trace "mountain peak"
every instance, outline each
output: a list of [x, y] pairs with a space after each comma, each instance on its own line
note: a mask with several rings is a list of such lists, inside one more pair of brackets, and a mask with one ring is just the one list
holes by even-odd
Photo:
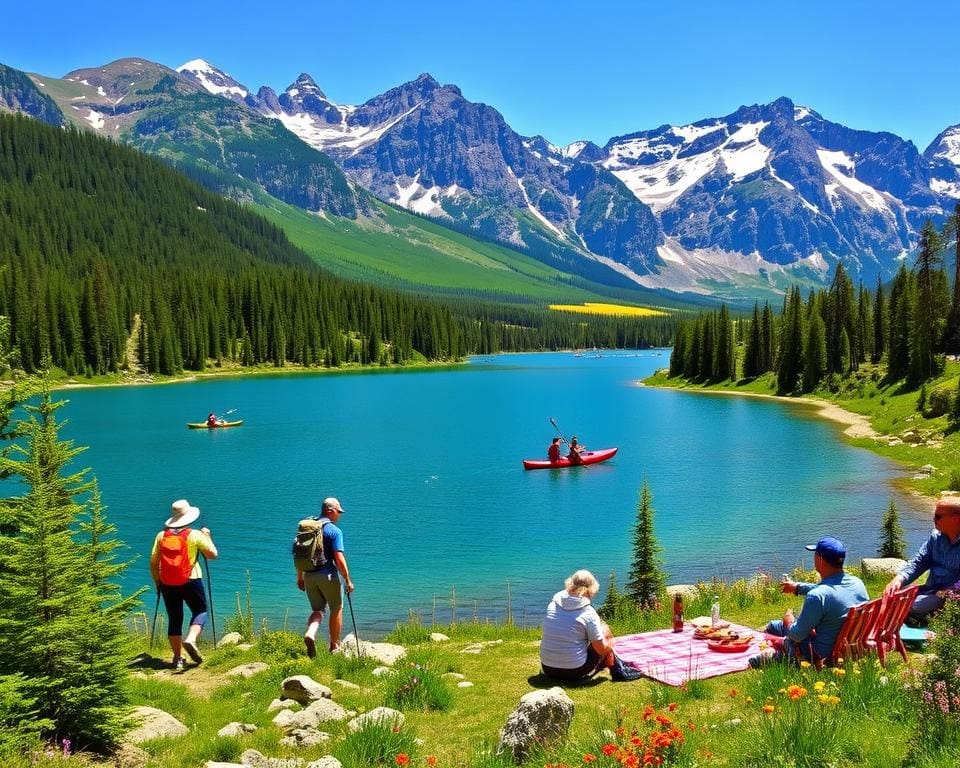
[[201, 58], [197, 58], [177, 67], [176, 71], [212, 94], [226, 97], [240, 102], [249, 95], [249, 90], [226, 73]]
[[327, 97], [317, 84], [310, 74], [304, 72], [300, 74], [296, 80], [285, 91], [292, 97], [299, 96], [301, 99], [308, 96], [313, 96], [326, 101]]

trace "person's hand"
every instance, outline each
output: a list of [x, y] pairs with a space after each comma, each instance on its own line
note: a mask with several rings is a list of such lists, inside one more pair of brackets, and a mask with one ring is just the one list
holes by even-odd
[[903, 580], [901, 576], [896, 576], [887, 584], [883, 591], [883, 596], [890, 596], [901, 588]]
[[781, 582], [781, 592], [785, 594], [796, 594], [797, 582], [795, 582], [785, 575]]
[[348, 595], [354, 591], [354, 585], [351, 579], [347, 579], [345, 583], [345, 590]]
[[305, 587], [304, 578], [302, 573], [298, 573], [297, 578], [297, 586], [300, 591], [305, 591]]
[[203, 527], [199, 530], [207, 536], [210, 537], [211, 533], [210, 529], [206, 527]]
[[795, 618], [792, 609], [788, 608], [785, 612], [783, 616], [783, 624], [784, 630], [788, 630], [794, 624]]

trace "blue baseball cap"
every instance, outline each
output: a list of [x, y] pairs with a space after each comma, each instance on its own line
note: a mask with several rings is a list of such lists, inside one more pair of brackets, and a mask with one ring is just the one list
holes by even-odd
[[806, 545], [807, 550], [816, 552], [827, 562], [835, 566], [843, 566], [846, 553], [846, 548], [842, 541], [834, 537], [827, 536], [822, 538], [814, 545]]

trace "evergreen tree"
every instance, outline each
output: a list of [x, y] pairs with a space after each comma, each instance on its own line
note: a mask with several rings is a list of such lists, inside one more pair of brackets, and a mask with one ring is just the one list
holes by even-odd
[[938, 295], [936, 273], [942, 263], [940, 240], [934, 225], [928, 220], [922, 228], [920, 246], [915, 266], [917, 294], [910, 354], [910, 374], [913, 381], [922, 382], [937, 374], [943, 368], [936, 353], [942, 336], [942, 313], [939, 306], [943, 301]]
[[873, 318], [873, 343], [871, 359], [874, 363], [879, 363], [887, 349], [889, 341], [887, 309], [886, 302], [879, 275], [878, 274], [876, 290], [874, 297]]
[[726, 304], [721, 304], [717, 321], [716, 350], [714, 361], [713, 381], [719, 381], [736, 379], [736, 358], [733, 329], [729, 311]]
[[618, 588], [616, 572], [611, 570], [604, 601], [598, 611], [601, 616], [609, 621], [616, 618], [619, 609], [624, 599], [624, 597]]
[[807, 335], [804, 357], [803, 382], [803, 390], [809, 392], [815, 389], [827, 371], [827, 353], [824, 323], [818, 311], [814, 310], [811, 314]]
[[666, 575], [662, 570], [660, 556], [661, 548], [657, 541], [654, 528], [654, 511], [648, 483], [644, 480], [639, 496], [635, 526], [632, 535], [632, 560], [625, 592], [626, 596], [642, 610], [652, 609], [658, 606], [661, 595], [665, 589]]
[[879, 557], [899, 558], [904, 560], [906, 549], [904, 534], [904, 530], [900, 524], [897, 509], [893, 500], [891, 499], [887, 510], [883, 518], [881, 540], [878, 552]]
[[913, 277], [907, 270], [905, 265], [902, 264], [892, 283], [889, 304], [889, 338], [887, 374], [888, 381], [896, 381], [907, 376], [910, 371], [911, 349], [911, 341], [913, 333], [915, 294]]
[[743, 368], [743, 375], [747, 378], [754, 378], [763, 372], [761, 365], [762, 346], [761, 335], [762, 326], [761, 325], [759, 304], [755, 302], [751, 321], [746, 335]]
[[951, 402], [951, 409], [948, 418], [948, 425], [951, 432], [960, 429], [960, 380], [958, 380], [958, 388]]
[[803, 369], [803, 346], [804, 340], [802, 302], [800, 295], [799, 288], [795, 287], [790, 290], [788, 294], [780, 337], [779, 360], [777, 375], [778, 392], [783, 393], [795, 392], [798, 387]]
[[95, 488], [86, 478], [86, 470], [66, 475], [67, 465], [83, 450], [60, 438], [55, 413], [63, 402], [53, 402], [45, 390], [38, 405], [26, 405], [22, 425], [26, 444], [13, 446], [10, 456], [1, 460], [6, 469], [22, 478], [25, 494], [4, 500], [4, 507], [12, 512], [9, 528], [0, 535], [0, 633], [0, 675], [24, 675], [26, 696], [36, 699], [40, 716], [52, 721], [47, 736], [57, 741], [68, 737], [77, 748], [105, 748], [115, 742], [121, 733], [126, 699], [123, 686], [126, 655], [121, 643], [125, 633], [122, 620], [134, 598], [123, 600], [110, 580], [127, 566], [112, 559], [118, 544], [109, 538], [113, 531], [104, 521], [98, 495], [88, 509], [76, 499]]
[[947, 224], [945, 238], [950, 237], [954, 238], [954, 274], [953, 287], [949, 310], [947, 315], [943, 341], [943, 346], [945, 353], [953, 355], [960, 355], [960, 201], [955, 206], [954, 213]]

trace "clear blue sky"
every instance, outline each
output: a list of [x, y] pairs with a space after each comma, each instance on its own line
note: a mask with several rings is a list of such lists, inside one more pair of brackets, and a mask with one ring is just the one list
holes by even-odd
[[582, 138], [602, 144], [614, 135], [728, 114], [743, 104], [767, 103], [782, 95], [818, 111], [826, 118], [860, 130], [888, 130], [913, 141], [921, 151], [946, 127], [960, 123], [960, 99], [955, 95], [960, 65], [960, 4], [951, 0], [831, 0], [720, 3], [715, 0], [631, 0], [556, 1], [364, 0], [256, 0], [139, 3], [97, 0], [93, 2], [16, 0], [3, 4], [0, 63], [52, 76], [134, 55], [172, 66], [202, 57], [254, 90], [265, 84], [280, 92], [302, 72], [310, 73], [332, 101], [356, 105], [423, 72], [460, 87], [466, 98], [495, 106], [521, 135], [541, 134], [560, 146]]

